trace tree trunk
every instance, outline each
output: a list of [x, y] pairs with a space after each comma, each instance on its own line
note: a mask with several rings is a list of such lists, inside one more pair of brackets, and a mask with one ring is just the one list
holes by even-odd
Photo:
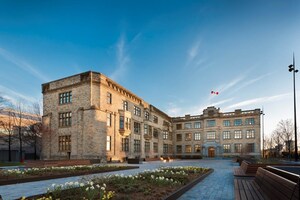
[[37, 136], [35, 136], [34, 145], [34, 160], [38, 159], [37, 158]]
[[11, 133], [9, 133], [9, 137], [8, 140], [9, 138], [8, 143], [8, 161], [11, 162], [12, 161], [11, 156]]
[[20, 159], [19, 157], [21, 163], [22, 161], [23, 163], [22, 149], [22, 141], [21, 130], [21, 126], [19, 126], [19, 134], [20, 148]]

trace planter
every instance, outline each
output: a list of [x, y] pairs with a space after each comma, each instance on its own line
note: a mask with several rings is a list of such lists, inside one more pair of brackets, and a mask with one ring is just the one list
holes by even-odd
[[15, 178], [9, 177], [6, 179], [0, 179], [0, 186], [3, 185], [17, 184], [20, 183], [31, 182], [45, 180], [60, 178], [63, 178], [75, 176], [89, 175], [90, 174], [103, 173], [115, 171], [126, 170], [140, 168], [136, 166], [128, 166], [130, 167], [122, 168], [108, 169], [89, 171], [69, 173], [65, 173], [53, 175], [46, 175], [29, 177], [25, 177]]
[[198, 183], [204, 179], [206, 177], [212, 173], [215, 170], [211, 169], [210, 170], [198, 178], [194, 180], [186, 185], [182, 187], [164, 199], [165, 200], [175, 200], [177, 199], [182, 195], [193, 187]]

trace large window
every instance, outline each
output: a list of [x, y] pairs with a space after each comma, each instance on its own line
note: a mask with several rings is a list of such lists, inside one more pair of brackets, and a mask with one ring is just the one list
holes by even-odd
[[168, 153], [173, 153], [173, 145], [169, 144], [168, 149]]
[[107, 102], [108, 104], [112, 104], [112, 94], [108, 92], [107, 93]]
[[128, 102], [127, 101], [123, 101], [123, 109], [124, 111], [128, 111]]
[[119, 119], [120, 119], [119, 122], [120, 129], [124, 129], [124, 116], [120, 116]]
[[207, 120], [207, 127], [212, 127], [216, 126], [216, 121], [214, 120]]
[[185, 153], [191, 153], [192, 151], [192, 146], [190, 145], [185, 145]]
[[182, 153], [182, 145], [177, 145], [176, 148], [176, 152], [178, 153]]
[[223, 120], [223, 126], [228, 127], [230, 126], [230, 120]]
[[153, 151], [154, 153], [158, 153], [158, 143], [154, 142], [153, 145]]
[[169, 152], [168, 148], [168, 144], [163, 144], [163, 153], [165, 154]]
[[235, 130], [234, 133], [234, 138], [237, 139], [242, 139], [242, 131], [240, 130]]
[[64, 113], [59, 113], [59, 127], [68, 127], [72, 125], [72, 113], [70, 112], [66, 112]]
[[216, 132], [210, 131], [212, 132], [207, 132], [207, 139], [216, 139]]
[[256, 144], [252, 143], [248, 143], [247, 146], [247, 153], [251, 153], [255, 152], [254, 145]]
[[192, 139], [192, 133], [186, 133], [185, 136], [185, 140], [187, 141], [191, 141]]
[[61, 93], [59, 95], [59, 104], [64, 104], [73, 102], [72, 101], [72, 91], [67, 92]]
[[158, 138], [158, 129], [154, 128], [153, 131], [153, 136], [154, 138]]
[[157, 124], [158, 122], [158, 117], [154, 115], [153, 116], [153, 122]]
[[201, 140], [201, 133], [194, 133], [194, 140], [197, 141]]
[[67, 135], [65, 136], [59, 136], [59, 151], [65, 151], [70, 152], [71, 150], [71, 135]]
[[134, 107], [134, 115], [139, 116], [141, 116], [141, 109], [139, 107], [135, 106]]
[[135, 122], [134, 123], [134, 133], [136, 134], [140, 134], [141, 129], [140, 124], [141, 123]]
[[201, 123], [199, 122], [194, 122], [194, 128], [196, 129], [201, 128]]
[[181, 130], [182, 128], [182, 124], [176, 124], [176, 130]]
[[134, 142], [134, 152], [141, 152], [141, 145], [140, 140], [135, 139]]
[[122, 151], [128, 152], [129, 150], [129, 138], [122, 138]]
[[106, 143], [106, 150], [109, 151], [111, 150], [111, 136], [107, 136]]
[[107, 126], [111, 127], [112, 123], [112, 114], [111, 113], [107, 113]]
[[234, 144], [234, 149], [235, 153], [241, 153], [242, 151], [242, 144]]
[[176, 141], [182, 141], [182, 134], [177, 134], [176, 137]]
[[149, 120], [150, 116], [149, 112], [147, 111], [145, 111], [144, 114], [146, 120]]
[[163, 131], [163, 139], [165, 140], [169, 139], [169, 135], [168, 131]]
[[223, 138], [224, 140], [229, 139], [231, 139], [230, 131], [223, 131]]
[[191, 129], [192, 127], [192, 123], [185, 123], [184, 126], [185, 129]]
[[247, 139], [251, 139], [255, 138], [255, 132], [252, 128], [252, 130], [247, 130], [246, 133], [246, 137]]
[[235, 119], [234, 122], [234, 126], [241, 126], [242, 124], [242, 119]]
[[245, 123], [247, 125], [254, 125], [255, 123], [255, 122], [254, 118], [246, 118]]
[[144, 124], [144, 134], [148, 134], [148, 125], [146, 124]]
[[144, 146], [145, 150], [145, 153], [149, 153], [150, 151], [150, 142], [145, 141], [145, 148]]
[[231, 151], [231, 145], [229, 144], [224, 144], [223, 147], [223, 152], [226, 153], [230, 153]]
[[195, 144], [197, 145], [194, 145], [194, 152], [197, 153], [201, 153], [201, 146], [199, 144]]
[[127, 130], [131, 130], [131, 119], [126, 117], [126, 124], [125, 122], [126, 128]]

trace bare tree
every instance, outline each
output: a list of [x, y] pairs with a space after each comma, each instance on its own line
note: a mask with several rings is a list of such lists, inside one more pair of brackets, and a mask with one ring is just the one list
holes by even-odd
[[23, 162], [23, 139], [24, 127], [26, 127], [27, 126], [23, 123], [25, 122], [24, 117], [24, 106], [20, 99], [15, 107], [16, 119], [16, 123], [15, 127], [16, 127], [18, 133], [19, 147], [19, 156], [20, 162]]
[[32, 124], [27, 127], [26, 131], [23, 135], [23, 141], [28, 144], [34, 148], [34, 160], [38, 159], [37, 158], [37, 152], [41, 147], [41, 134], [43, 130], [43, 126], [41, 122], [41, 112], [40, 105], [37, 101], [36, 103], [33, 103], [31, 107], [31, 110], [33, 114], [34, 118], [33, 120], [37, 121], [37, 123]]
[[10, 102], [8, 100], [1, 96], [0, 97], [0, 111], [4, 109], [5, 105], [6, 105]]
[[274, 130], [271, 137], [272, 137], [272, 142], [273, 140], [277, 153], [277, 155], [280, 155], [281, 148], [283, 145], [282, 135], [281, 132], [277, 131], [279, 130]]
[[282, 138], [286, 145], [287, 150], [288, 150], [290, 156], [291, 150], [291, 146], [292, 138], [294, 134], [293, 123], [291, 119], [286, 119], [288, 120], [282, 120], [278, 123], [277, 128], [278, 131], [281, 132]]
[[6, 115], [6, 117], [0, 118], [0, 127], [3, 131], [2, 135], [1, 133], [1, 138], [6, 144], [7, 142], [8, 148], [8, 161], [11, 162], [12, 160], [11, 152], [11, 148], [13, 143], [14, 135], [15, 131], [14, 130], [16, 121], [15, 114], [12, 110], [7, 110]]

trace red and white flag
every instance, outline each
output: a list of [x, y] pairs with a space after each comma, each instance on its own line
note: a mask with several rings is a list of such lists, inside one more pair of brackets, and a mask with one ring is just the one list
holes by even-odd
[[214, 95], [218, 95], [220, 93], [217, 91], [211, 91], [211, 94]]

